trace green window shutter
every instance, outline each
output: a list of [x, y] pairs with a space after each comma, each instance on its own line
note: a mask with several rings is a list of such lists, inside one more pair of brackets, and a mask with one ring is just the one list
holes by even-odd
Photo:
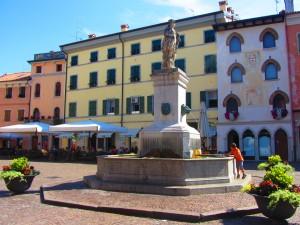
[[153, 113], [154, 112], [153, 105], [153, 95], [149, 96], [147, 96], [147, 112], [149, 113]]
[[216, 73], [217, 69], [216, 55], [206, 55], [205, 58], [205, 73]]
[[90, 101], [89, 104], [89, 116], [96, 116], [97, 112], [97, 101]]
[[144, 98], [142, 95], [140, 98], [139, 96], [140, 109], [140, 113], [144, 113]]
[[76, 117], [76, 103], [69, 103], [69, 117]]
[[107, 100], [103, 100], [103, 105], [102, 109], [103, 115], [106, 115], [106, 104]]
[[131, 114], [131, 98], [130, 97], [126, 99], [126, 104], [127, 102], [126, 107], [126, 112], [127, 114]]
[[119, 113], [119, 99], [115, 99], [115, 115], [118, 115]]
[[190, 108], [192, 108], [191, 96], [191, 92], [187, 92], [186, 95], [186, 105]]

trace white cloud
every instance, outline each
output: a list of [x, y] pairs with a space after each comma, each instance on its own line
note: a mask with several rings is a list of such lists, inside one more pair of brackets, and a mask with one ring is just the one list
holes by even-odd
[[218, 10], [218, 6], [216, 2], [216, 7], [210, 2], [203, 0], [148, 0], [146, 1], [152, 4], [170, 7], [178, 8], [183, 9], [183, 12], [181, 12], [182, 16], [181, 17], [207, 13], [210, 12]]

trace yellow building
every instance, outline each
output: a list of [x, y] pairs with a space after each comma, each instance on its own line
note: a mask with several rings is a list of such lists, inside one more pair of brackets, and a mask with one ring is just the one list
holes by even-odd
[[[126, 25], [122, 26], [121, 32], [99, 37], [90, 35], [89, 39], [68, 44], [62, 45], [61, 49], [67, 54], [67, 82], [65, 118], [67, 122], [90, 119], [113, 123], [130, 128], [139, 128], [147, 126], [153, 121], [152, 107], [153, 103], [153, 89], [150, 75], [153, 69], [160, 69], [162, 54], [160, 48], [163, 32], [168, 23], [163, 23], [132, 30], [128, 30]], [[216, 123], [217, 117], [217, 87], [216, 64], [216, 49], [215, 36], [212, 25], [216, 23], [225, 22], [227, 13], [220, 11], [182, 19], [176, 21], [176, 29], [182, 39], [177, 54], [176, 65], [184, 70], [191, 79], [188, 86], [187, 105], [191, 106], [192, 110], [187, 119], [189, 124], [194, 127], [198, 127], [200, 107], [200, 101], [206, 101], [209, 120], [212, 124]]]

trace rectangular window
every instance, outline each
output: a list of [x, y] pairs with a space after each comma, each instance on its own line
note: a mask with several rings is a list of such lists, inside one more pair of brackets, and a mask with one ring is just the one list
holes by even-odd
[[98, 74], [97, 72], [91, 72], [90, 74], [89, 83], [89, 87], [97, 87], [98, 83], [97, 81], [98, 79], [97, 80]]
[[154, 62], [155, 63], [152, 63], [151, 67], [152, 69], [152, 73], [157, 70], [161, 70], [162, 64], [161, 62]]
[[131, 97], [127, 98], [127, 111], [126, 109], [127, 114], [133, 114], [144, 113], [144, 97], [140, 96], [142, 97], [134, 96], [136, 97]]
[[97, 114], [97, 101], [89, 101], [89, 116], [96, 116]]
[[183, 35], [178, 36], [180, 37], [180, 41], [178, 47], [178, 48], [182, 48], [185, 47], [185, 36]]
[[92, 52], [90, 54], [90, 62], [97, 62], [98, 60], [98, 52], [96, 51]]
[[111, 48], [107, 50], [107, 59], [111, 59], [116, 58], [116, 48]]
[[217, 72], [217, 68], [216, 55], [206, 55], [205, 58], [205, 73], [215, 73]]
[[73, 102], [71, 103], [69, 103], [69, 117], [76, 117], [77, 111], [76, 113], [77, 109], [77, 103]]
[[103, 114], [106, 115], [115, 115], [116, 113], [116, 106], [117, 102], [116, 99], [107, 99], [109, 100], [104, 100], [103, 104], [104, 108], [103, 110], [104, 110]]
[[116, 83], [116, 70], [114, 69], [110, 69], [108, 70], [107, 71], [107, 85], [112, 85]]
[[131, 47], [131, 55], [135, 55], [140, 54], [140, 44], [138, 43], [134, 44], [132, 44]]
[[185, 72], [185, 59], [179, 59], [175, 60], [175, 67], [177, 67], [181, 69], [181, 70]]
[[131, 66], [131, 74], [130, 81], [132, 82], [136, 82], [140, 81], [140, 66], [138, 65], [134, 65], [136, 66]]
[[4, 113], [5, 111], [4, 116], [4, 121], [7, 122], [11, 120], [10, 116], [11, 118], [11, 110], [5, 110]]
[[71, 66], [75, 66], [78, 65], [78, 56], [72, 56], [71, 59]]
[[299, 54], [300, 52], [300, 33], [298, 33], [297, 36], [298, 52]]
[[215, 31], [213, 30], [207, 30], [205, 31], [204, 32], [204, 43], [208, 43], [215, 42]]
[[56, 64], [56, 72], [61, 72], [62, 70], [62, 64]]
[[22, 110], [18, 110], [18, 121], [23, 121], [24, 119], [24, 117], [25, 111], [21, 109]]
[[19, 98], [25, 98], [26, 91], [25, 87], [19, 87]]
[[36, 73], [42, 73], [42, 66], [36, 66]]
[[161, 39], [155, 39], [157, 40], [153, 40], [152, 43], [152, 52], [159, 51], [161, 50]]
[[205, 102], [206, 107], [209, 108], [217, 108], [218, 104], [218, 99], [217, 90], [213, 90], [215, 91], [201, 91], [200, 94], [200, 100], [201, 102]]
[[77, 75], [74, 75], [70, 76], [70, 90], [78, 89], [77, 88]]
[[192, 108], [191, 93], [192, 92], [186, 92], [186, 106], [189, 106], [187, 107]]
[[12, 89], [13, 88], [9, 87], [7, 88], [6, 89], [6, 94], [5, 98], [12, 98]]

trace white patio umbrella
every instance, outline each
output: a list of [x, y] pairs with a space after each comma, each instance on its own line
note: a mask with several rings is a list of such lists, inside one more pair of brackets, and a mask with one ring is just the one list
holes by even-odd
[[48, 133], [49, 129], [49, 124], [38, 122], [31, 122], [33, 123], [28, 123], [12, 125], [8, 126], [0, 127], [0, 133]]
[[122, 127], [115, 125], [103, 122], [90, 120], [84, 120], [86, 121], [81, 121], [63, 124], [58, 125], [54, 126], [50, 126], [49, 129], [50, 132], [72, 132], [76, 133], [83, 132], [112, 132], [123, 133], [127, 132], [127, 128]]
[[204, 102], [201, 102], [200, 116], [199, 121], [199, 129], [201, 137], [201, 138], [205, 138], [207, 142], [206, 142], [208, 146], [210, 145], [211, 141], [211, 137], [213, 137], [215, 132], [213, 132], [209, 124], [208, 119], [206, 108], [206, 106]]

